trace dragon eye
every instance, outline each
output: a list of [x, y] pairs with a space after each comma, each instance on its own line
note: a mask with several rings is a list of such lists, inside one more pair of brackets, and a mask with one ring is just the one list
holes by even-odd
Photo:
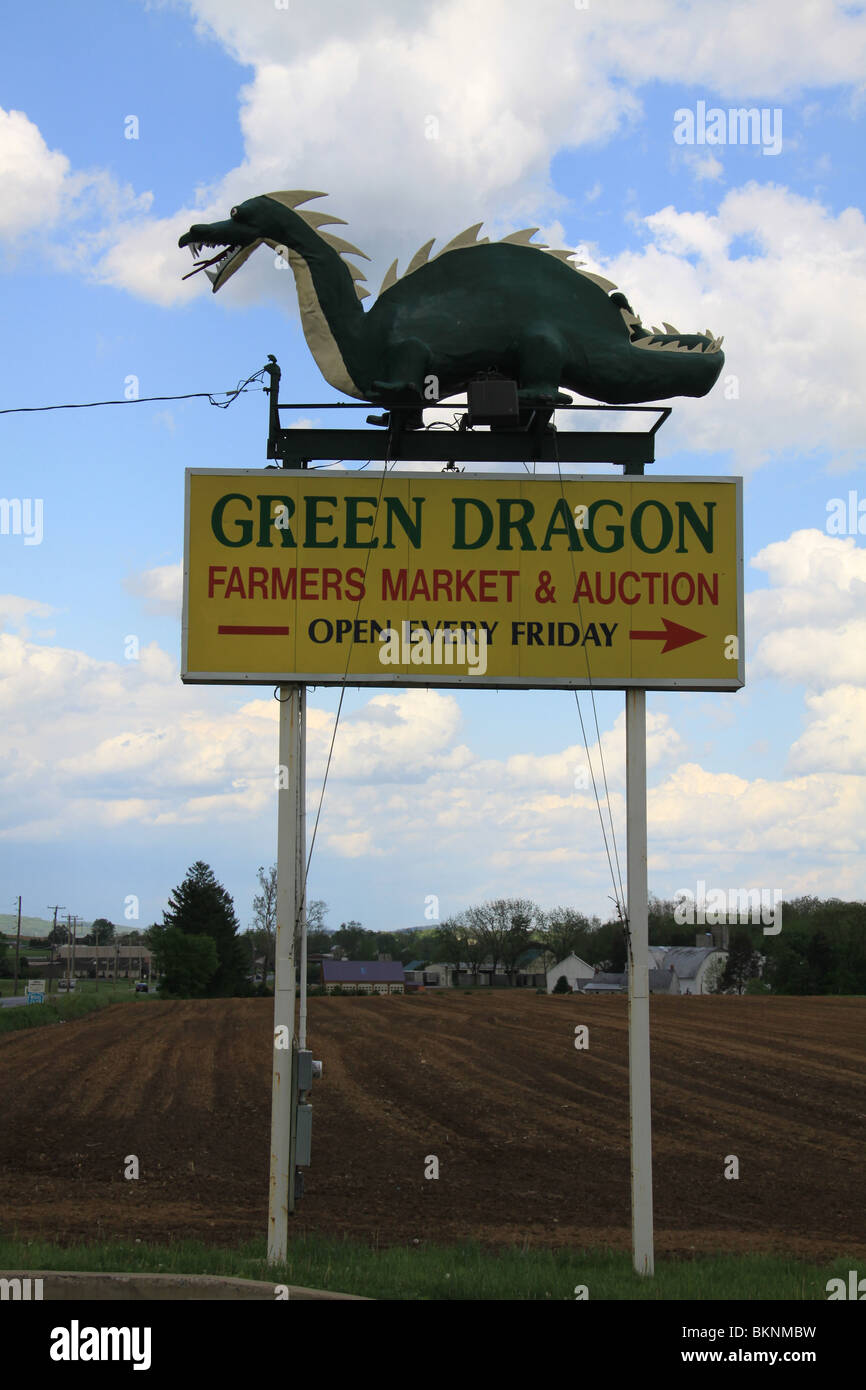
[[236, 217], [238, 213], [238, 207], [233, 207], [230, 212], [230, 217]]

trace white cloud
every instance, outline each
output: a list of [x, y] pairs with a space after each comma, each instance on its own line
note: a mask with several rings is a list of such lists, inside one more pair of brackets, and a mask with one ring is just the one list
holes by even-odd
[[60, 151], [50, 151], [37, 127], [22, 111], [0, 109], [0, 180], [4, 193], [0, 201], [0, 237], [16, 237], [25, 232], [50, 226], [60, 214], [71, 162]]
[[[33, 251], [63, 269], [89, 274], [94, 261], [118, 236], [118, 230], [128, 218], [146, 216], [153, 201], [150, 192], [136, 195], [129, 185], [121, 185], [108, 173], [102, 169], [72, 171], [69, 159], [62, 152], [50, 150], [36, 124], [23, 112], [0, 108], [0, 181], [4, 190], [0, 207], [0, 238], [17, 257]], [[25, 235], [38, 231], [38, 238]]]
[[[235, 0], [187, 0], [185, 11], [254, 74], [240, 94], [244, 161], [170, 217], [148, 218], [149, 193], [135, 198], [103, 173], [70, 173], [67, 156], [49, 150], [35, 126], [21, 113], [6, 114], [5, 147], [13, 193], [5, 214], [12, 228], [27, 226], [32, 204], [54, 216], [62, 201], [103, 214], [100, 229], [71, 232], [51, 252], [61, 262], [169, 308], [207, 291], [196, 279], [185, 282], [176, 239], [192, 222], [224, 217], [235, 201], [289, 184], [333, 191], [333, 210], [349, 219], [348, 236], [371, 254], [370, 290], [396, 254], [405, 260], [430, 234], [444, 241], [487, 214], [485, 231], [494, 237], [523, 224], [568, 225], [568, 202], [551, 184], [551, 162], [559, 150], [606, 142], [640, 124], [642, 83], [671, 84], [671, 153], [674, 110], [683, 98], [683, 83], [712, 100], [780, 102], [810, 86], [859, 85], [866, 62], [866, 17], [825, 0], [792, 9], [784, 0], [724, 5], [708, 0], [679, 5], [673, 22], [668, 0], [624, 0], [580, 11], [561, 0], [491, 5], [488, 0], [443, 0], [421, 7], [397, 0], [368, 9], [336, 0], [317, 7], [260, 5], [238, 10]], [[866, 345], [856, 330], [866, 311], [866, 225], [854, 207], [837, 213], [779, 186], [750, 184], [729, 192], [715, 212], [660, 207], [643, 218], [646, 247], [599, 263], [649, 323], [664, 319], [690, 329], [710, 327], [727, 338], [725, 377], [707, 401], [680, 401], [663, 437], [665, 446], [732, 451], [745, 469], [788, 447], [829, 449], [837, 467], [849, 467], [862, 449], [866, 409], [860, 385], [866, 369]], [[218, 297], [227, 308], [250, 301], [274, 302], [273, 258], [261, 250]], [[282, 271], [276, 301], [296, 313], [292, 278]], [[710, 154], [694, 167], [707, 182], [719, 174]]]
[[748, 674], [750, 681], [767, 675], [819, 689], [845, 683], [866, 684], [866, 548], [856, 546], [854, 537], [836, 537], [812, 529], [795, 532], [784, 541], [772, 543], [752, 558], [751, 565], [767, 572], [771, 587], [746, 596], [746, 621]]
[[713, 153], [701, 154], [685, 149], [682, 154], [683, 160], [691, 169], [694, 176], [699, 182], [706, 181], [716, 181], [722, 178], [724, 171], [724, 165]]
[[866, 688], [843, 684], [819, 694], [807, 695], [805, 703], [810, 715], [810, 722], [802, 737], [793, 744], [790, 751], [790, 766], [796, 770], [818, 770], [866, 775]]
[[145, 612], [151, 614], [178, 616], [182, 610], [183, 588], [183, 566], [181, 562], [152, 568], [133, 575], [124, 580], [124, 588], [130, 593], [143, 599]]
[[686, 332], [709, 328], [725, 337], [723, 377], [705, 401], [680, 400], [663, 436], [665, 446], [734, 451], [739, 468], [747, 469], [786, 449], [831, 451], [842, 468], [863, 457], [866, 405], [860, 385], [866, 370], [866, 345], [855, 329], [866, 313], [866, 223], [859, 209], [847, 208], [835, 216], [821, 204], [778, 187], [752, 183], [726, 194], [716, 213], [678, 211], [670, 205], [643, 219], [649, 242], [642, 252], [628, 252], [601, 264], [602, 272], [625, 289], [635, 310], [646, 323], [671, 322]]
[[48, 617], [56, 611], [54, 607], [43, 602], [10, 594], [0, 594], [0, 628], [20, 628], [28, 617]]
[[[276, 798], [277, 704], [268, 694], [229, 704], [224, 691], [183, 688], [174, 659], [151, 643], [138, 662], [111, 663], [7, 633], [0, 635], [0, 718], [14, 755], [0, 767], [0, 838], [14, 842], [85, 841], [95, 827], [109, 834], [132, 827], [140, 841], [168, 831], [193, 859], [197, 835], [225, 829], [249, 845], [254, 863], [264, 828], [272, 826]], [[391, 874], [410, 872], [425, 888], [467, 901], [519, 891], [550, 905], [578, 897], [604, 912], [611, 889], [593, 790], [575, 779], [586, 759], [578, 740], [541, 758], [522, 751], [518, 732], [496, 757], [480, 756], [463, 736], [460, 704], [452, 694], [419, 689], [375, 693], [342, 717], [337, 736], [316, 851], [316, 873], [340, 861], [381, 860]], [[863, 689], [848, 686], [807, 698], [805, 731], [791, 750], [791, 773], [778, 781], [706, 770], [666, 714], [650, 710], [648, 721], [650, 864], [654, 883], [669, 891], [702, 877], [709, 883], [781, 886], [787, 894], [812, 891], [862, 896], [866, 824], [866, 779], [866, 725]], [[314, 691], [308, 701], [308, 818], [314, 816], [334, 725], [334, 713], [318, 705]], [[621, 715], [601, 735], [620, 861], [624, 873], [624, 729]], [[50, 701], [53, 718], [35, 723], [31, 712]], [[604, 804], [598, 748], [590, 753]]]
[[[747, 2], [722, 9], [710, 0], [679, 6], [674, 24], [665, 0], [608, 4], [579, 11], [558, 0], [546, 0], [529, 7], [510, 0], [492, 7], [488, 0], [443, 0], [421, 7], [399, 0], [377, 5], [374, 11], [335, 0], [315, 7], [248, 6], [241, 16], [233, 0], [186, 0], [198, 26], [254, 72], [241, 94], [240, 122], [245, 150], [243, 163], [210, 191], [208, 205], [194, 220], [223, 217], [233, 201], [288, 185], [331, 190], [337, 212], [352, 222], [352, 239], [373, 255], [378, 276], [398, 252], [404, 260], [432, 233], [445, 239], [485, 214], [495, 235], [531, 220], [544, 222], [563, 202], [550, 185], [550, 162], [559, 149], [603, 142], [637, 123], [642, 114], [638, 88], [647, 81], [696, 86], [770, 99], [808, 84], [859, 83], [866, 46], [866, 23], [840, 14], [828, 0], [792, 17], [783, 0], [765, 4], [758, 19]], [[115, 254], [102, 266], [106, 279], [168, 304], [180, 296], [176, 278], [139, 244], [137, 255]], [[261, 253], [222, 296], [229, 303], [273, 293]], [[709, 156], [698, 168], [704, 177], [716, 177], [716, 165]]]

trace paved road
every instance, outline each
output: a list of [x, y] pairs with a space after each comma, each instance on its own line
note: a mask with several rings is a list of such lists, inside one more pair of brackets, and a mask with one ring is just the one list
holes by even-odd
[[27, 996], [12, 996], [10, 997], [4, 997], [0, 998], [0, 1006], [5, 1007], [12, 1007], [27, 1004]]

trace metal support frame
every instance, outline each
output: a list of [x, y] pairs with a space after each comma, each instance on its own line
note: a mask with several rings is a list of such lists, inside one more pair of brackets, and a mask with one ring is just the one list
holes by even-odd
[[557, 412], [624, 412], [655, 415], [650, 429], [622, 431], [558, 430], [550, 423], [555, 408], [542, 404], [522, 409], [519, 427], [469, 429], [466, 405], [448, 403], [445, 408], [461, 416], [459, 428], [425, 428], [423, 421], [424, 406], [390, 405], [380, 417], [368, 416], [368, 420], [381, 428], [282, 429], [279, 416], [280, 409], [371, 410], [370, 403], [278, 403], [280, 368], [272, 357], [265, 369], [269, 376], [269, 429], [267, 457], [289, 468], [302, 467], [312, 460], [328, 459], [378, 461], [496, 463], [607, 463], [622, 467], [626, 475], [636, 475], [655, 460], [655, 434], [671, 413], [671, 407], [650, 405], [624, 406], [576, 404], [555, 407]]

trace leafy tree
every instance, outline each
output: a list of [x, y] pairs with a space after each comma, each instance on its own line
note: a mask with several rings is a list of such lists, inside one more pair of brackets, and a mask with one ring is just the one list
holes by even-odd
[[187, 935], [210, 937], [214, 942], [217, 955], [217, 969], [209, 982], [208, 993], [215, 998], [247, 993], [245, 977], [247, 965], [244, 949], [238, 935], [238, 923], [231, 897], [216, 880], [210, 866], [198, 860], [189, 870], [182, 884], [169, 897], [169, 909], [163, 912], [164, 925], [177, 928]]
[[680, 923], [675, 919], [676, 902], [671, 899], [661, 899], [654, 895], [650, 895], [648, 903], [648, 939], [650, 945], [682, 946], [691, 947], [695, 946], [696, 924]]
[[115, 943], [115, 926], [108, 919], [98, 918], [93, 922], [88, 940], [92, 944], [101, 946]]
[[489, 957], [495, 972], [497, 964], [502, 963], [508, 974], [509, 984], [513, 984], [513, 977], [517, 959], [526, 950], [532, 935], [531, 923], [538, 909], [530, 899], [500, 899], [469, 908], [464, 914], [468, 927], [485, 948], [483, 958]]
[[70, 940], [70, 933], [68, 927], [59, 922], [47, 935], [46, 940], [50, 946], [56, 946], [69, 944]]
[[804, 995], [810, 993], [810, 969], [805, 954], [806, 939], [802, 933], [791, 930], [784, 939], [772, 943], [768, 948], [768, 957], [765, 974], [775, 993], [790, 995]]
[[756, 976], [747, 981], [744, 992], [747, 995], [764, 995], [772, 992], [768, 983]]
[[306, 919], [307, 923], [308, 946], [310, 935], [314, 932], [319, 933], [328, 930], [325, 926], [325, 920], [328, 910], [328, 904], [322, 900], [315, 899], [307, 903]]
[[724, 979], [727, 963], [723, 958], [717, 957], [708, 965], [704, 978], [704, 986], [707, 994], [720, 994], [725, 993]]
[[432, 960], [442, 963], [450, 963], [454, 968], [454, 984], [459, 983], [458, 966], [464, 961], [473, 977], [473, 982], [477, 983], [478, 972], [488, 953], [488, 948], [482, 934], [469, 924], [466, 912], [449, 917], [435, 930]]
[[277, 864], [272, 864], [266, 874], [264, 867], [260, 866], [256, 872], [261, 891], [253, 900], [254, 919], [253, 934], [256, 946], [263, 951], [264, 959], [262, 975], [265, 982], [270, 969], [275, 968], [275, 943], [277, 919]]
[[160, 991], [164, 997], [202, 997], [213, 992], [210, 987], [219, 970], [217, 943], [211, 935], [189, 933], [181, 927], [164, 924], [152, 927], [149, 933], [154, 962], [154, 972], [162, 976]]
[[587, 961], [601, 970], [619, 973], [625, 972], [627, 957], [627, 944], [623, 924], [617, 919], [603, 924], [594, 935], [590, 953], [586, 955]]
[[367, 960], [376, 958], [377, 950], [377, 938], [375, 933], [364, 928], [360, 922], [352, 921], [341, 924], [340, 928], [332, 934], [332, 942], [343, 947], [349, 960]]
[[539, 914], [536, 932], [543, 940], [557, 962], [564, 959], [571, 953], [588, 960], [587, 952], [591, 949], [590, 942], [591, 935], [601, 925], [598, 918], [589, 919], [583, 913], [568, 907], [559, 907]]
[[823, 994], [828, 992], [834, 964], [834, 951], [830, 941], [824, 931], [819, 928], [810, 938], [806, 945], [805, 956], [810, 969], [812, 980], [812, 993]]

